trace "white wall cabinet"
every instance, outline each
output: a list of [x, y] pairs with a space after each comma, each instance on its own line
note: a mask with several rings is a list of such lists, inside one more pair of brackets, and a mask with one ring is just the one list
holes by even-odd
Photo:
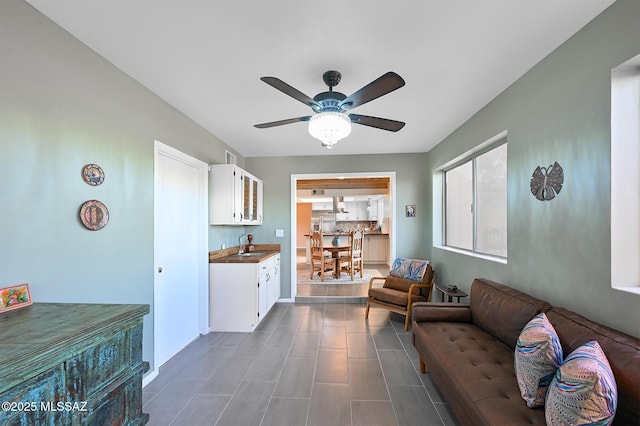
[[365, 201], [356, 202], [355, 200], [350, 202], [345, 202], [345, 207], [346, 213], [339, 213], [335, 216], [337, 221], [355, 221], [368, 220], [367, 202]]
[[315, 211], [331, 211], [333, 208], [333, 203], [331, 202], [313, 202], [312, 205], [312, 210]]
[[278, 253], [259, 263], [210, 263], [210, 331], [243, 332], [250, 332], [254, 330], [280, 297], [280, 254]]
[[377, 220], [378, 218], [378, 202], [374, 200], [375, 201], [369, 201], [367, 204], [368, 219], [371, 220]]
[[355, 220], [368, 220], [369, 218], [369, 214], [367, 209], [368, 203], [367, 201], [360, 201], [362, 202], [357, 202], [357, 219]]
[[230, 164], [217, 164], [209, 166], [209, 181], [210, 225], [260, 225], [263, 221], [263, 181], [237, 166]]
[[338, 221], [347, 221], [351, 220], [350, 215], [350, 213], [336, 213], [335, 216], [335, 220]]
[[372, 200], [367, 203], [368, 219], [371, 220], [376, 220], [378, 224], [381, 224], [384, 216], [384, 199], [379, 199], [377, 200]]
[[377, 222], [380, 226], [383, 222], [383, 221], [385, 214], [385, 204], [383, 199], [381, 199], [377, 201]]

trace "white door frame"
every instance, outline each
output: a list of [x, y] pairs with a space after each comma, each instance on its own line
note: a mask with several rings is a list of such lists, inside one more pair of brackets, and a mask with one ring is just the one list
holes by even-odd
[[391, 206], [390, 207], [389, 221], [390, 245], [389, 251], [390, 261], [395, 260], [396, 246], [396, 240], [395, 236], [396, 230], [396, 219], [395, 215], [396, 207], [396, 172], [355, 172], [351, 173], [325, 173], [303, 174], [291, 174], [291, 222], [290, 229], [292, 230], [291, 235], [291, 259], [290, 263], [291, 269], [290, 273], [291, 279], [291, 301], [295, 301], [297, 286], [297, 267], [296, 263], [297, 249], [296, 233], [297, 215], [296, 201], [297, 193], [297, 180], [320, 179], [325, 179], [341, 177], [349, 178], [380, 177], [388, 177], [390, 186], [389, 193]]
[[[198, 179], [197, 197], [198, 201], [197, 214], [200, 229], [197, 242], [198, 250], [202, 255], [198, 260], [198, 274], [199, 310], [198, 314], [199, 322], [199, 334], [205, 334], [209, 333], [208, 319], [209, 315], [208, 294], [209, 290], [208, 267], [208, 164], [157, 140], [154, 143], [154, 224], [158, 223], [158, 174], [157, 166], [160, 155], [168, 158], [188, 164], [197, 169]], [[155, 318], [155, 309], [153, 309], [154, 317], [154, 355], [153, 370], [145, 378], [146, 383], [150, 382], [158, 373], [158, 358], [155, 344], [159, 332]], [[154, 225], [154, 308], [156, 304], [156, 298], [158, 293], [155, 278], [158, 273], [159, 261], [157, 254], [158, 228]]]

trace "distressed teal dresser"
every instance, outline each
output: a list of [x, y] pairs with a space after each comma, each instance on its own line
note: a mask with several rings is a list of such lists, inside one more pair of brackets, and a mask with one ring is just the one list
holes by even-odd
[[149, 368], [148, 362], [142, 362], [142, 317], [149, 312], [149, 305], [80, 304], [35, 303], [31, 306], [0, 314], [0, 425], [141, 425], [148, 422], [148, 414], [142, 413], [142, 376]]

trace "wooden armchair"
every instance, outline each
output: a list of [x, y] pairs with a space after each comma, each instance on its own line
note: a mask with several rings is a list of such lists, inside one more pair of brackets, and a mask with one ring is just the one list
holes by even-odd
[[[435, 278], [434, 270], [428, 261], [402, 258], [395, 260], [389, 275], [385, 277], [374, 277], [370, 280], [365, 318], [368, 318], [370, 306], [378, 306], [400, 314], [405, 315], [405, 331], [408, 331], [411, 318], [412, 303], [430, 301]], [[383, 287], [373, 287], [376, 281], [384, 281]]]

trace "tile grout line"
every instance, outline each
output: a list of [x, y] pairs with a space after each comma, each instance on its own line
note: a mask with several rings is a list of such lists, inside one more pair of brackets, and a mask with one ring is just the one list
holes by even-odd
[[[380, 369], [381, 373], [382, 374], [389, 399], [396, 423], [396, 425], [399, 425], [399, 421], [397, 413], [392, 400], [388, 382], [384, 369], [382, 365], [382, 361], [380, 355], [380, 350], [375, 340], [376, 339], [372, 339], [376, 351], [376, 355]], [[390, 325], [393, 330], [396, 337], [402, 346], [402, 343], [399, 338], [397, 332], [395, 328], [391, 322], [390, 316], [387, 316], [387, 326]]]
[[[322, 332], [320, 330], [318, 340], [318, 345], [315, 352], [315, 357], [314, 372], [312, 376], [310, 393], [309, 398], [307, 409], [307, 415], [305, 421], [305, 426], [309, 426], [309, 420], [311, 409], [311, 403], [313, 395], [315, 379], [317, 374], [317, 369], [320, 349], [320, 345], [322, 336]], [[322, 323], [324, 323], [324, 318], [326, 311], [326, 305], [323, 309], [322, 319]]]

